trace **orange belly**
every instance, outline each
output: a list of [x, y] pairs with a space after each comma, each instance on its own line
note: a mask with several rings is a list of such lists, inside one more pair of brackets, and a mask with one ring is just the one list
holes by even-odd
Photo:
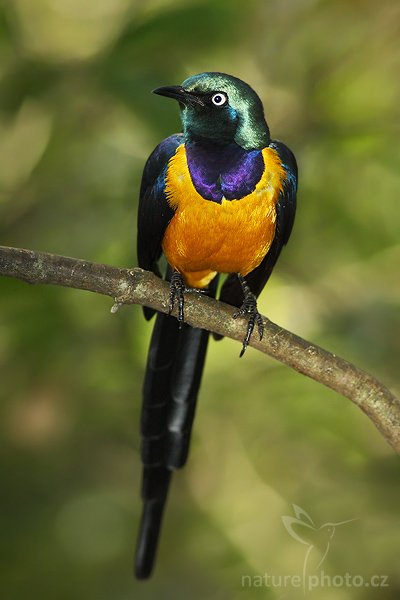
[[263, 149], [263, 155], [265, 167], [263, 175], [252, 193], [238, 200], [222, 200], [221, 204], [202, 198], [193, 185], [187, 163], [184, 144], [182, 144], [170, 160], [166, 180], [166, 192], [168, 201], [175, 213], [166, 230], [162, 243], [163, 251], [170, 265], [182, 274], [188, 286], [200, 288], [205, 288], [218, 272], [225, 273], [238, 273], [245, 276], [259, 265], [268, 251], [275, 236], [276, 205], [285, 175], [277, 153], [271, 148]]

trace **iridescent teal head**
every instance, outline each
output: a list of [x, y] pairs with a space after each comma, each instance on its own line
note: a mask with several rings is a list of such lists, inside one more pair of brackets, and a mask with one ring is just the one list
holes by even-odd
[[223, 73], [213, 72], [208, 72], [192, 76], [185, 80], [181, 86], [174, 86], [158, 88], [153, 93], [177, 99], [180, 104], [184, 135], [188, 141], [197, 140], [210, 141], [217, 144], [225, 144], [235, 142], [246, 150], [261, 149], [267, 146], [270, 140], [269, 131], [264, 115], [263, 107], [260, 99], [251, 87], [240, 79]]

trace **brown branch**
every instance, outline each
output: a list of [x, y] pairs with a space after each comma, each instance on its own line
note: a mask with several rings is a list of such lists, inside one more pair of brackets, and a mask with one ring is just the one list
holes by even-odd
[[[261, 342], [255, 334], [250, 345], [307, 376], [329, 387], [348, 398], [364, 411], [391, 446], [400, 454], [400, 402], [381, 382], [343, 359], [299, 337], [264, 318], [265, 324], [265, 335]], [[124, 269], [56, 255], [0, 246], [0, 275], [17, 278], [29, 283], [51, 284], [86, 290], [112, 297], [116, 306], [124, 304], [138, 304], [148, 306], [164, 313], [168, 311], [169, 286], [155, 275], [137, 268]], [[185, 320], [191, 325], [204, 328], [239, 341], [243, 339], [246, 326], [244, 320], [232, 320], [232, 307], [199, 294], [187, 294], [185, 301]]]

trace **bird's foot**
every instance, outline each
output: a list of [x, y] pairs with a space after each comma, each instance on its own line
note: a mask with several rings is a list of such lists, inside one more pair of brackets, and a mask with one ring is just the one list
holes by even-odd
[[174, 310], [175, 302], [177, 302], [178, 308], [178, 319], [180, 329], [184, 321], [184, 294], [193, 292], [198, 293], [204, 293], [207, 291], [195, 288], [187, 287], [184, 282], [182, 275], [179, 272], [175, 271], [172, 274], [170, 282], [169, 309], [168, 313], [170, 316], [173, 310]]
[[184, 282], [182, 275], [179, 272], [175, 271], [172, 274], [170, 281], [169, 308], [168, 314], [171, 315], [175, 305], [175, 302], [177, 302], [178, 308], [178, 316], [177, 316], [180, 328], [184, 320], [184, 293], [186, 290]]
[[256, 323], [260, 340], [262, 339], [264, 332], [264, 325], [262, 317], [258, 311], [256, 298], [247, 285], [244, 279], [239, 275], [239, 280], [242, 286], [244, 297], [243, 305], [233, 314], [233, 318], [235, 319], [241, 316], [248, 316], [248, 322], [246, 334], [243, 342], [242, 349], [240, 353], [241, 358], [244, 354], [248, 345]]

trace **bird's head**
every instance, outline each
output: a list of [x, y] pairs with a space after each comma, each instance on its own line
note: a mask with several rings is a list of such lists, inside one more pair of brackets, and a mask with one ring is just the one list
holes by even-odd
[[187, 141], [207, 141], [217, 144], [225, 144], [234, 142], [246, 150], [261, 149], [267, 146], [270, 140], [269, 130], [265, 120], [263, 108], [260, 98], [249, 85], [237, 78], [223, 73], [208, 72], [192, 76], [187, 79], [179, 86], [170, 86], [158, 88], [153, 93], [177, 99], [180, 105], [184, 133]]

